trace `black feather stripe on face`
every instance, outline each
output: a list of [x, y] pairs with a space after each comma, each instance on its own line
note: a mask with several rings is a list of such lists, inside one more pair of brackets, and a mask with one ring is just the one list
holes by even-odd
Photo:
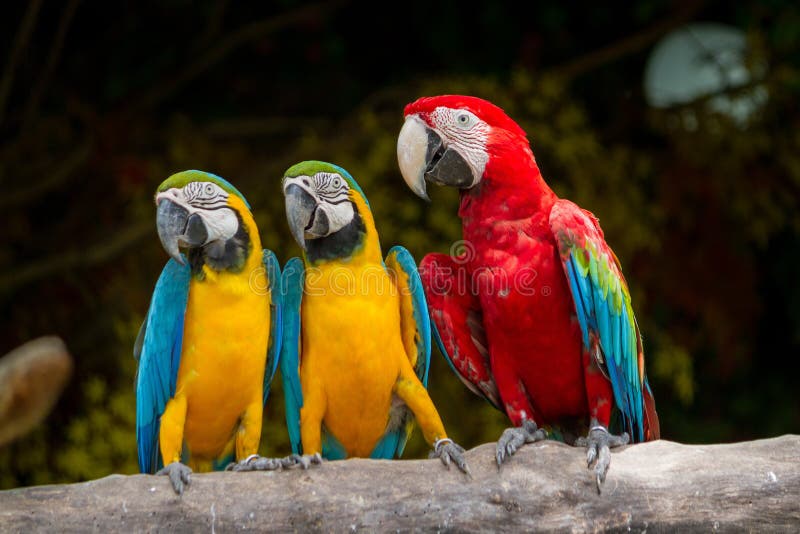
[[238, 223], [238, 228], [234, 236], [224, 241], [214, 241], [202, 247], [191, 249], [189, 253], [189, 260], [193, 275], [201, 281], [205, 278], [202, 268], [206, 264], [212, 269], [219, 272], [226, 271], [239, 274], [243, 269], [252, 251], [252, 242], [247, 228], [238, 212], [234, 210]]
[[343, 258], [347, 258], [353, 255], [363, 244], [366, 233], [366, 228], [355, 204], [353, 204], [354, 218], [345, 226], [332, 234], [322, 238], [306, 240], [306, 258], [311, 264]]
[[182, 189], [187, 201], [193, 206], [202, 209], [216, 209], [227, 206], [227, 202], [229, 195], [217, 185], [210, 182], [190, 182]]

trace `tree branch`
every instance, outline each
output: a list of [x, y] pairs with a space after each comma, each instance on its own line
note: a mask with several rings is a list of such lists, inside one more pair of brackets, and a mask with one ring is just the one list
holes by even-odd
[[206, 27], [200, 42], [206, 44], [219, 35], [227, 8], [229, 7], [229, 0], [217, 0], [211, 10]]
[[60, 57], [66, 35], [80, 0], [70, 0], [63, 12], [44, 67], [28, 99], [23, 116], [22, 125], [22, 130], [26, 131], [37, 116], [40, 102], [45, 90], [48, 86], [53, 73]]
[[673, 29], [684, 24], [693, 18], [703, 6], [704, 2], [700, 1], [694, 1], [686, 4], [673, 15], [643, 30], [609, 45], [605, 46], [578, 58], [560, 67], [551, 70], [548, 72], [563, 80], [569, 81], [585, 73], [639, 51], [645, 48]]
[[151, 89], [132, 107], [135, 112], [153, 106], [170, 96], [181, 87], [207, 70], [220, 61], [235, 49], [257, 38], [320, 15], [338, 8], [344, 4], [347, 0], [332, 0], [330, 1], [306, 5], [294, 10], [245, 25], [221, 40], [176, 75]]
[[71, 269], [90, 266], [104, 262], [123, 252], [128, 248], [154, 231], [154, 224], [152, 220], [146, 220], [131, 225], [113, 233], [113, 239], [98, 240], [95, 245], [84, 249], [77, 249], [49, 257], [42, 258], [0, 275], [0, 294], [6, 293], [24, 285]]
[[6, 105], [10, 93], [17, 65], [23, 50], [25, 49], [33, 32], [41, 5], [41, 0], [31, 0], [15, 37], [3, 75], [2, 80], [0, 80], [0, 124], [4, 121]]
[[8, 531], [122, 531], [219, 532], [239, 530], [304, 532], [407, 531], [500, 532], [563, 531], [583, 532], [614, 531], [696, 532], [725, 531], [793, 532], [800, 523], [800, 435], [725, 445], [685, 445], [664, 441], [632, 446], [614, 454], [602, 496], [597, 494], [590, 471], [586, 470], [584, 450], [549, 441], [523, 447], [499, 472], [494, 462], [494, 444], [485, 444], [466, 453], [474, 477], [470, 479], [455, 469], [446, 470], [438, 460], [381, 461], [361, 459], [326, 463], [306, 471], [196, 474], [182, 498], [175, 495], [166, 477], [114, 475], [87, 483], [26, 488], [0, 492], [0, 522]]
[[259, 136], [274, 134], [295, 132], [310, 128], [320, 128], [331, 124], [332, 120], [320, 117], [283, 117], [279, 116], [267, 117], [231, 117], [214, 121], [204, 125], [203, 130], [210, 138], [233, 138]]
[[44, 178], [24, 188], [9, 191], [6, 196], [0, 197], [0, 210], [5, 210], [21, 206], [57, 188], [68, 180], [73, 174], [88, 158], [91, 153], [92, 141], [86, 140], [62, 161], [58, 167], [44, 174]]

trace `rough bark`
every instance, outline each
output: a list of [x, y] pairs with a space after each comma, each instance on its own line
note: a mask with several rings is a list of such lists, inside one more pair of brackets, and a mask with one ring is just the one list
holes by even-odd
[[602, 496], [597, 494], [582, 451], [552, 441], [526, 446], [499, 472], [494, 462], [494, 444], [485, 444], [468, 452], [472, 479], [453, 469], [447, 471], [437, 460], [391, 461], [353, 460], [329, 463], [304, 471], [195, 474], [183, 498], [175, 496], [166, 477], [114, 475], [86, 483], [25, 488], [0, 492], [0, 531], [120, 531], [221, 532], [245, 530], [294, 531], [538, 531], [545, 530], [590, 531], [680, 532], [743, 531], [778, 532], [800, 530], [800, 436], [789, 435], [778, 438], [724, 445], [684, 445], [666, 441], [635, 445], [614, 454]]

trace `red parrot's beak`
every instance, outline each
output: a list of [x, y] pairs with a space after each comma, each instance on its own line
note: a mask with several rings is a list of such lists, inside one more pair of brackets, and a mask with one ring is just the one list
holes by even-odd
[[[417, 115], [410, 115], [406, 119], [398, 137], [397, 146], [398, 165], [405, 182], [414, 193], [426, 200], [430, 200], [427, 194], [424, 174], [428, 164], [428, 148], [430, 140], [428, 132], [432, 132]], [[434, 133], [433, 134], [441, 143], [441, 138]]]
[[426, 200], [430, 200], [426, 190], [426, 180], [437, 184], [462, 188], [472, 187], [476, 182], [473, 170], [461, 154], [456, 149], [447, 146], [441, 136], [427, 125], [416, 115], [408, 115], [398, 137], [397, 146], [398, 164], [402, 175], [406, 183], [417, 195]]

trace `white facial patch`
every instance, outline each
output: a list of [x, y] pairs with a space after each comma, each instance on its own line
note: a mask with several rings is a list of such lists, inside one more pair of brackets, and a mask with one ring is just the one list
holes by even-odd
[[238, 217], [232, 209], [226, 207], [211, 211], [204, 211], [202, 215], [207, 227], [208, 235], [208, 242], [219, 240], [225, 241], [233, 237], [238, 230], [239, 226]]
[[354, 207], [349, 198], [349, 185], [345, 179], [338, 174], [334, 173], [321, 172], [314, 175], [312, 179], [314, 184], [319, 205], [317, 209], [322, 210], [327, 217], [329, 226], [328, 235], [338, 231], [351, 222], [354, 217]]
[[203, 218], [208, 234], [207, 243], [219, 240], [224, 241], [233, 237], [238, 230], [239, 224], [237, 215], [227, 204], [229, 194], [216, 184], [211, 182], [190, 182], [182, 188], [173, 188], [158, 194], [156, 200], [166, 198], [187, 210], [190, 215], [198, 214]]
[[491, 128], [488, 124], [469, 111], [460, 109], [456, 109], [439, 106], [430, 115], [432, 127], [443, 139], [447, 145], [455, 148], [473, 170], [474, 176], [478, 177], [482, 176], [489, 158], [486, 147]]
[[322, 209], [328, 218], [329, 224], [329, 235], [340, 230], [352, 221], [354, 217], [354, 209], [352, 203], [349, 202], [345, 204], [333, 205], [322, 204], [318, 209]]
[[[319, 220], [311, 220], [311, 227], [307, 229], [306, 236], [311, 238], [327, 236], [340, 230], [352, 221], [354, 217], [354, 207], [349, 197], [350, 186], [342, 176], [336, 173], [328, 172], [320, 172], [312, 176], [301, 175], [294, 177], [286, 177], [283, 184], [284, 191], [290, 185], [294, 185], [302, 189], [312, 197], [316, 202], [315, 212], [322, 212], [327, 225], [326, 229]], [[320, 217], [316, 213], [314, 217]]]
[[222, 208], [227, 206], [228, 193], [216, 184], [211, 182], [190, 182], [183, 187], [182, 191], [186, 202], [191, 206], [199, 210], [204, 209], [210, 209], [210, 210]]

